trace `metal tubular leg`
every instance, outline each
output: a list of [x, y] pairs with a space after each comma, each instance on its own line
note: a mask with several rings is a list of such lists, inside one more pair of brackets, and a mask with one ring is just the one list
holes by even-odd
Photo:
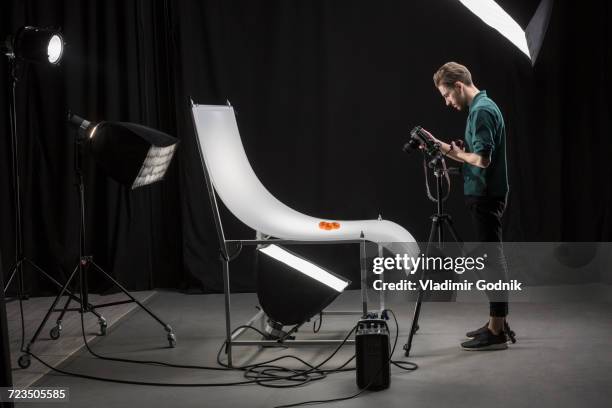
[[366, 245], [363, 239], [360, 245], [360, 255], [361, 277], [361, 284], [362, 310], [364, 318], [368, 312], [368, 306], [367, 283], [366, 249], [365, 245]]
[[9, 278], [6, 282], [4, 289], [5, 294], [6, 293], [12, 282], [12, 281], [16, 274], [18, 267], [21, 262], [22, 261], [20, 261], [10, 268], [9, 269], [11, 272]]
[[44, 317], [42, 321], [38, 327], [34, 335], [28, 344], [26, 349], [26, 353], [29, 352], [31, 345], [35, 342], [43, 328], [47, 322], [51, 314], [56, 307], [61, 297], [66, 290], [70, 283], [74, 277], [78, 269], [79, 268], [75, 269], [66, 282], [59, 293], [54, 300], [52, 305], [47, 312]]
[[[90, 260], [91, 265], [98, 271], [105, 275], [110, 281], [118, 287], [121, 291], [146, 312], [160, 324], [163, 326], [168, 333], [171, 333], [172, 331], [171, 327], [154, 314], [154, 313], [143, 304], [130, 294], [127, 289], [126, 289], [117, 281], [94, 262]], [[93, 307], [95, 310], [95, 305]]]
[[465, 256], [465, 247], [462, 240], [461, 239], [458, 235], [454, 227], [454, 225], [451, 218], [449, 216], [446, 220], [446, 223], [451, 235], [459, 247], [460, 251], [461, 249], [462, 256]]
[[[379, 305], [380, 311], [382, 314], [382, 311], [386, 309], [386, 291], [382, 290], [380, 292], [379, 301]], [[383, 247], [380, 245], [378, 245], [378, 257], [381, 258], [383, 257]], [[383, 283], [385, 282], [385, 273], [383, 270], [383, 273], [379, 275], [380, 278]]]
[[[67, 289], [64, 291], [69, 298], [73, 301], [77, 302], [80, 306], [82, 303], [82, 299], [76, 296], [71, 290]], [[100, 319], [103, 319], [103, 317], [93, 309], [93, 305], [89, 303], [88, 304], [86, 309]], [[61, 288], [63, 284], [61, 284], [55, 280], [53, 278], [49, 277], [52, 281], [52, 282], [56, 284]], [[68, 305], [68, 301], [64, 307], [64, 309], [68, 309]], [[78, 266], [73, 270], [73, 274], [74, 273], [78, 270]], [[64, 311], [60, 317], [61, 320], [63, 317], [64, 313]]]
[[226, 332], [226, 351], [228, 362], [229, 367], [233, 367], [232, 354], [231, 324], [231, 320], [230, 315], [231, 312], [230, 307], [230, 288], [229, 265], [229, 260], [223, 260], [223, 271], [224, 297], [225, 314]]
[[[411, 349], [413, 337], [418, 329], [418, 324], [422, 302], [423, 297], [424, 293], [423, 289], [419, 289], [417, 299], [415, 305], [413, 317], [411, 326], [407, 341], [403, 348], [404, 348], [405, 352], [405, 356], [408, 357]], [[429, 253], [430, 247], [433, 241], [436, 232], [440, 227], [440, 219], [434, 216], [432, 219], [432, 224], [428, 241], [425, 252], [426, 257]], [[424, 269], [421, 268], [420, 279], [423, 279], [424, 275]]]
[[67, 310], [72, 299], [69, 295], [68, 298], [57, 320], [56, 319], [56, 323], [58, 326], [60, 325]]
[[40, 267], [28, 258], [24, 258], [23, 261], [28, 263], [29, 265], [40, 273], [48, 279], [54, 284], [61, 289], [62, 285], [62, 284], [55, 279]]

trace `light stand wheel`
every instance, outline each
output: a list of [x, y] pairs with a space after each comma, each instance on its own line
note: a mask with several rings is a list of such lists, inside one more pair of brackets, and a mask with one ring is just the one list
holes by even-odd
[[18, 360], [18, 365], [21, 367], [19, 368], [25, 369], [29, 367], [31, 363], [31, 360], [29, 354], [24, 354], [20, 356]]
[[171, 332], [172, 333], [168, 333], [167, 339], [168, 339], [170, 349], [171, 348], [175, 348], [177, 343], [175, 334]]
[[59, 338], [61, 334], [62, 328], [61, 324], [58, 324], [51, 329], [49, 334], [51, 339], [55, 340], [59, 339]]
[[101, 316], [98, 320], [98, 321], [100, 328], [100, 336], [105, 336], [107, 333], [107, 328], [108, 326], [106, 320], [102, 317]]

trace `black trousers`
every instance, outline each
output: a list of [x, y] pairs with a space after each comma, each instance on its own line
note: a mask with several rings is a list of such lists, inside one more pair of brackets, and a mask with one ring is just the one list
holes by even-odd
[[[477, 241], [487, 248], [487, 252], [494, 252], [494, 256], [489, 257], [491, 264], [489, 270], [488, 280], [500, 279], [504, 281], [508, 281], [507, 266], [503, 252], [502, 243], [502, 227], [501, 220], [506, 207], [506, 197], [472, 196], [466, 196], [466, 204], [469, 210], [476, 233]], [[487, 293], [490, 301], [490, 316], [495, 317], [507, 317], [508, 311], [507, 292], [499, 292]]]

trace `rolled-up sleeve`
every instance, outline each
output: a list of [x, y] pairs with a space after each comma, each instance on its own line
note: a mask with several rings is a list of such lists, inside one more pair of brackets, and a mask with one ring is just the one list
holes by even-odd
[[482, 156], [490, 157], [495, 147], [495, 142], [494, 137], [496, 125], [494, 115], [486, 110], [482, 109], [475, 112], [476, 115], [474, 123], [473, 152]]

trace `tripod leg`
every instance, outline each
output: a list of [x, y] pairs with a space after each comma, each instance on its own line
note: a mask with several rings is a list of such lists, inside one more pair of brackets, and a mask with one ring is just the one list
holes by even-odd
[[11, 283], [15, 276], [21, 262], [22, 261], [19, 261], [13, 266], [9, 269], [11, 272], [9, 278], [6, 282], [6, 284], [4, 288], [4, 292], [6, 293], [11, 284]]
[[[420, 288], [418, 292], [417, 300], [416, 300], [412, 322], [411, 327], [406, 344], [402, 347], [405, 351], [405, 357], [409, 356], [412, 344], [413, 337], [419, 327], [418, 324], [422, 304], [422, 300], [424, 295], [424, 291]], [[435, 215], [432, 219], [432, 224], [428, 241], [425, 252], [426, 257], [429, 253], [431, 244], [432, 244], [435, 234], [439, 227], [439, 219]], [[420, 276], [421, 280], [424, 276], [424, 269], [421, 269]]]
[[413, 337], [418, 329], [418, 323], [422, 302], [423, 290], [419, 290], [417, 300], [415, 304], [415, 307], [411, 326], [407, 341], [403, 348], [405, 351], [405, 356], [408, 357], [411, 349]]
[[452, 219], [448, 218], [445, 219], [445, 220], [450, 233], [453, 238], [458, 245], [460, 249], [463, 256], [465, 256], [465, 249], [463, 243], [456, 230], [452, 221]]
[[61, 289], [62, 285], [61, 283], [60, 283], [40, 267], [35, 263], [29, 259], [24, 257], [23, 261], [29, 264], [29, 265], [40, 273], [48, 279], [54, 284]]
[[[57, 323], [55, 327], [50, 330], [50, 337], [55, 340], [60, 337], [62, 328], [61, 323], [71, 301], [76, 301], [80, 306], [84, 302], [66, 287], [65, 293], [67, 294], [68, 298], [56, 323]], [[101, 335], [106, 335], [107, 323], [103, 316], [93, 309], [93, 304], [87, 303], [86, 308], [82, 308], [94, 314], [98, 319]], [[30, 260], [26, 258], [24, 260], [55, 284], [61, 288], [61, 284]], [[79, 266], [74, 268], [74, 272], [78, 271]]]
[[29, 342], [25, 350], [25, 354], [19, 358], [19, 365], [23, 368], [27, 368], [29, 365], [29, 353], [32, 345], [36, 341], [42, 330], [46, 324], [51, 314], [56, 307], [61, 297], [64, 293], [74, 277], [78, 269], [75, 269], [70, 276], [62, 288], [60, 292], [56, 297], [53, 302], [51, 306], [46, 313], [42, 321], [38, 327], [35, 333]]
[[64, 316], [67, 310], [72, 299], [69, 295], [68, 298], [57, 320], [56, 321], [56, 326], [53, 327], [50, 331], [50, 337], [54, 340], [58, 339], [60, 336], [62, 330], [62, 326], [61, 324]]
[[426, 249], [424, 254], [428, 255], [431, 243], [432, 243], [435, 235], [438, 230], [439, 219], [437, 216], [433, 216], [432, 219], [432, 223]]
[[165, 323], [148, 308], [130, 294], [122, 285], [99, 266], [94, 262], [90, 261], [91, 265], [98, 271], [102, 273], [108, 279], [114, 284], [127, 296], [135, 303], [146, 312], [160, 324], [162, 325], [168, 334], [168, 340], [172, 348], [176, 345], [176, 339], [173, 330], [170, 325]]
[[[26, 262], [32, 267], [47, 278], [60, 289], [63, 285], [60, 283], [40, 267], [28, 258], [24, 258], [22, 262]], [[79, 298], [70, 290], [66, 288], [65, 292], [72, 300], [77, 302], [80, 304], [82, 303], [80, 298]], [[97, 313], [98, 312], [92, 311], [100, 320], [104, 318]], [[90, 304], [87, 305], [91, 308], [93, 306]]]

